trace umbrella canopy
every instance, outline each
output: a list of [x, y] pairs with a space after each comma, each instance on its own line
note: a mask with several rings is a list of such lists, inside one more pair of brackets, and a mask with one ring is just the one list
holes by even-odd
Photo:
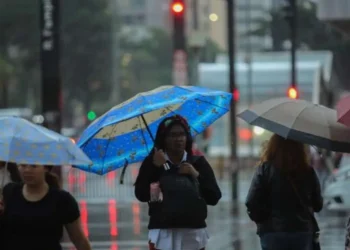
[[307, 144], [313, 145], [333, 151], [344, 152], [350, 152], [350, 128], [347, 127], [337, 122], [337, 115], [335, 110], [319, 105], [302, 100], [295, 100], [287, 98], [278, 98], [274, 99], [270, 99], [242, 112], [237, 115], [248, 123], [252, 125], [258, 126], [277, 134], [285, 138], [292, 139]]
[[24, 119], [16, 117], [5, 117], [0, 117], [0, 161], [11, 162], [22, 164], [54, 165], [92, 164], [91, 160], [84, 154], [80, 148], [73, 143], [70, 139], [43, 127], [32, 123]]
[[341, 98], [336, 107], [337, 113], [338, 122], [339, 122], [347, 126], [350, 126], [350, 95], [344, 96], [346, 97]]
[[164, 86], [151, 91], [139, 94], [121, 104], [117, 105], [89, 126], [83, 133], [78, 142], [78, 144], [94, 163], [92, 166], [75, 166], [86, 171], [103, 174], [118, 168], [123, 167], [126, 162], [130, 163], [142, 161], [150, 152], [153, 146], [154, 137], [159, 124], [164, 118], [175, 115], [179, 115], [185, 118], [190, 125], [192, 136], [200, 133], [229, 110], [232, 95], [230, 93], [204, 88], [192, 86]]

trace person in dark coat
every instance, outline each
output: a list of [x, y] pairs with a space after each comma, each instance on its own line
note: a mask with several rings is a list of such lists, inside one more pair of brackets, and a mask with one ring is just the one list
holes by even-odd
[[[257, 225], [257, 232], [260, 237], [262, 250], [311, 250], [316, 226], [312, 219], [311, 214], [305, 209], [309, 209], [312, 213], [321, 211], [323, 204], [323, 199], [321, 193], [320, 184], [314, 169], [309, 165], [306, 146], [301, 143], [287, 139], [275, 134], [270, 139], [264, 148], [260, 163], [255, 172], [246, 200], [246, 206], [250, 217]], [[297, 189], [298, 195], [294, 190]]]
[[[155, 147], [141, 165], [138, 176], [135, 183], [135, 196], [139, 201], [148, 203], [150, 220], [148, 225], [149, 233], [148, 237], [150, 250], [160, 249], [163, 250], [204, 250], [209, 237], [207, 232], [205, 219], [199, 219], [195, 216], [189, 219], [165, 220], [163, 215], [162, 217], [163, 205], [162, 200], [153, 202], [154, 193], [160, 194], [163, 190], [160, 184], [162, 176], [166, 175], [166, 171], [170, 171], [174, 170], [182, 175], [186, 175], [198, 182], [201, 195], [206, 210], [207, 205], [216, 205], [219, 201], [221, 197], [221, 192], [218, 185], [213, 171], [210, 165], [207, 161], [204, 156], [197, 156], [193, 155], [192, 146], [192, 138], [189, 126], [184, 118], [180, 116], [173, 116], [165, 119], [161, 122], [158, 128], [155, 140]], [[164, 168], [165, 163], [170, 167], [168, 170]], [[176, 193], [174, 199], [182, 194]], [[201, 214], [201, 211], [196, 211], [197, 214]], [[175, 208], [178, 205], [174, 203]]]

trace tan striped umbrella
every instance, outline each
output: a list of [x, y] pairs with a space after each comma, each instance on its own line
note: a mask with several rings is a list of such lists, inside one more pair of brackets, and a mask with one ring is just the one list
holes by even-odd
[[337, 114], [335, 110], [319, 105], [308, 102], [304, 100], [297, 100], [286, 98], [278, 98], [265, 101], [244, 111], [237, 116], [252, 125], [264, 128], [285, 138], [296, 140], [306, 144], [313, 145], [333, 151], [344, 152], [350, 153], [350, 128], [337, 122]]

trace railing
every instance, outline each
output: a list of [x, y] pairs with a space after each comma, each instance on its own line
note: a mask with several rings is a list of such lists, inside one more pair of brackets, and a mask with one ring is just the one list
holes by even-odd
[[[131, 164], [127, 169], [124, 178], [124, 184], [119, 184], [121, 169], [109, 173], [103, 176], [100, 176], [92, 173], [88, 173], [71, 167], [64, 167], [63, 170], [62, 176], [64, 176], [63, 185], [64, 189], [68, 191], [79, 201], [83, 203], [85, 202], [90, 203], [107, 203], [111, 200], [115, 200], [119, 203], [129, 203], [136, 200], [134, 193], [134, 185], [139, 169], [139, 164]], [[230, 187], [229, 183], [230, 181], [230, 173], [234, 170], [230, 161], [228, 158], [222, 158], [219, 157], [209, 160], [213, 168], [219, 184], [222, 189], [223, 194], [229, 197]], [[256, 159], [246, 158], [239, 159], [238, 170], [250, 169], [256, 165]], [[249, 181], [251, 178], [251, 173], [243, 170], [240, 179], [243, 181]]]

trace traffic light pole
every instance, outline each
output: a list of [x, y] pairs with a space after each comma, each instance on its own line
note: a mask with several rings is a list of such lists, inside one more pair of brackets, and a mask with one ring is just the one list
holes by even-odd
[[[235, 62], [235, 0], [227, 0], [227, 36], [228, 48], [229, 70], [229, 92], [233, 94], [236, 88], [235, 81], [235, 70], [234, 66]], [[230, 124], [230, 132], [231, 138], [230, 136], [231, 146], [231, 162], [233, 166], [232, 176], [232, 200], [236, 201], [238, 197], [238, 173], [237, 148], [236, 125], [236, 102], [234, 97], [231, 101]]]
[[297, 12], [297, 1], [295, 0], [290, 0], [292, 16], [290, 25], [291, 25], [291, 72], [291, 86], [295, 88], [297, 87], [297, 81], [296, 62], [296, 58], [297, 38]]
[[[41, 71], [42, 97], [42, 111], [44, 118], [44, 126], [61, 134], [61, 103], [62, 105], [61, 96], [60, 62], [60, 53], [59, 42], [60, 38], [59, 33], [60, 29], [59, 24], [59, 0], [39, 0], [40, 2], [39, 6], [40, 10], [40, 49]], [[61, 167], [56, 167], [52, 170], [61, 178]]]
[[173, 84], [182, 86], [188, 84], [188, 63], [187, 44], [185, 30], [185, 17], [186, 9], [184, 0], [172, 0], [171, 5], [171, 12], [173, 24], [172, 23], [173, 31]]

